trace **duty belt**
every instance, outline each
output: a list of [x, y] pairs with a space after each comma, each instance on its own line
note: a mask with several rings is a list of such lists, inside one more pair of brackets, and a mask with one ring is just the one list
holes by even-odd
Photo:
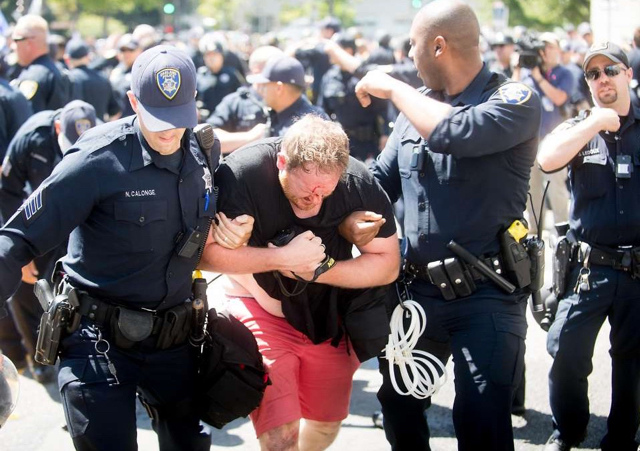
[[[429, 276], [427, 271], [428, 265], [419, 265], [409, 262], [405, 265], [406, 272], [417, 279], [428, 282], [435, 285]], [[500, 274], [502, 266], [502, 258], [498, 255], [495, 256], [482, 259], [486, 265], [495, 270]], [[474, 281], [484, 282], [488, 280], [488, 279], [480, 274], [473, 266], [465, 265], [468, 269]]]
[[[640, 247], [628, 247], [610, 248], [596, 247], [581, 241], [578, 256], [578, 262], [583, 263], [588, 254], [589, 262], [596, 265], [606, 266], [626, 272], [630, 272], [634, 278], [640, 276]], [[582, 249], [587, 246], [591, 249], [587, 252]]]

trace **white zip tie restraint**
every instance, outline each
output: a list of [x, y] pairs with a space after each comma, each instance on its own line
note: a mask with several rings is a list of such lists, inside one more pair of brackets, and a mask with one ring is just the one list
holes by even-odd
[[[433, 395], [447, 382], [447, 375], [445, 367], [433, 354], [420, 350], [414, 350], [419, 338], [425, 330], [427, 320], [425, 312], [419, 304], [413, 300], [407, 299], [399, 304], [393, 312], [390, 324], [391, 331], [388, 343], [385, 349], [385, 357], [388, 361], [390, 378], [395, 391], [401, 395], [409, 395], [419, 399], [424, 399]], [[396, 380], [394, 364], [398, 366], [402, 381], [406, 388], [406, 392], [400, 388]], [[403, 328], [403, 317], [405, 313], [410, 320], [407, 330]]]

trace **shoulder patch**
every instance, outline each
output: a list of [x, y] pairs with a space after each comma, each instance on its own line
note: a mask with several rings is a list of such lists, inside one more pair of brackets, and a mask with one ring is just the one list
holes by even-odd
[[25, 96], [27, 100], [31, 100], [37, 92], [39, 86], [37, 82], [32, 80], [25, 80], [20, 82], [19, 89], [24, 96]]
[[37, 190], [36, 192], [32, 193], [30, 197], [26, 200], [22, 207], [23, 211], [22, 211], [25, 224], [27, 227], [37, 219], [43, 211], [44, 207], [44, 190]]
[[531, 97], [532, 93], [531, 89], [527, 86], [521, 83], [508, 83], [501, 86], [498, 91], [501, 98], [505, 103], [514, 104], [522, 104], [528, 101]]

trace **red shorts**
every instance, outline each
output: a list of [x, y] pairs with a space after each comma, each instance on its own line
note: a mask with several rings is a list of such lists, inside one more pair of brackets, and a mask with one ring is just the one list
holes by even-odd
[[332, 347], [329, 341], [315, 346], [304, 334], [294, 329], [284, 318], [274, 316], [265, 311], [253, 298], [230, 298], [226, 310], [248, 327], [254, 335], [269, 371], [272, 385], [268, 386], [260, 406], [250, 414], [258, 437], [267, 431], [302, 418], [317, 421], [328, 422], [343, 421], [348, 415], [353, 376], [360, 363], [353, 351], [348, 355], [344, 338], [338, 348]]

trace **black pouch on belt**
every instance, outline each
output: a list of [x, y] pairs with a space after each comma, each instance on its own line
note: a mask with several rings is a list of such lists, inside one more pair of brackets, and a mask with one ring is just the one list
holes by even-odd
[[458, 297], [463, 297], [471, 295], [472, 293], [476, 291], [476, 286], [470, 273], [457, 258], [449, 258], [444, 261], [444, 267], [455, 292]]
[[147, 311], [141, 311], [128, 309], [121, 307], [116, 307], [111, 320], [111, 326], [112, 334], [116, 346], [125, 349], [132, 347], [135, 343], [143, 340], [150, 336], [152, 332], [154, 319], [153, 312]]
[[428, 276], [433, 284], [440, 289], [442, 295], [445, 300], [451, 300], [456, 299], [457, 296], [448, 277], [444, 267], [444, 263], [440, 261], [429, 262], [427, 269]]
[[186, 302], [167, 310], [164, 314], [162, 327], [159, 334], [157, 342], [157, 348], [162, 349], [166, 349], [175, 345], [184, 343], [188, 338], [191, 328], [191, 302]]

